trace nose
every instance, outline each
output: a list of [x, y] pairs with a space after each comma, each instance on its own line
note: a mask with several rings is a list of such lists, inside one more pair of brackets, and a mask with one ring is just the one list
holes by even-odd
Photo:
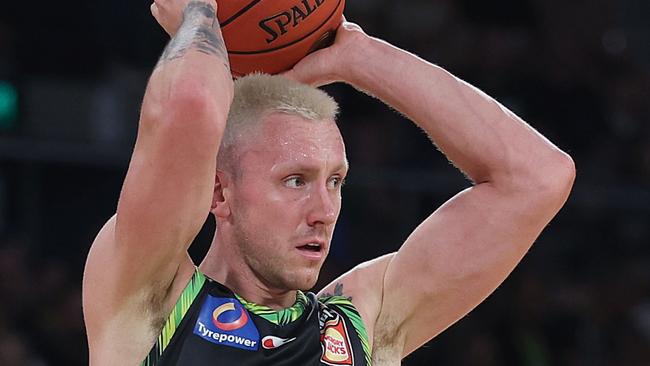
[[336, 221], [340, 204], [340, 197], [335, 193], [331, 192], [325, 187], [313, 191], [310, 198], [310, 204], [307, 219], [309, 226], [326, 225], [331, 225]]

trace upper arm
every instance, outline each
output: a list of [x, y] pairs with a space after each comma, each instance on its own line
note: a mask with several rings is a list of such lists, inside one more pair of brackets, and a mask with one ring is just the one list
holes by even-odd
[[410, 236], [387, 266], [383, 283], [383, 299], [377, 323], [394, 333], [394, 340], [399, 343], [404, 357], [444, 330], [478, 305], [504, 280], [529, 249], [533, 242], [566, 200], [571, 183], [551, 189], [503, 190], [490, 183], [482, 183], [462, 192], [443, 205], [422, 223]]
[[444, 330], [478, 305], [503, 281], [525, 254], [533, 242], [566, 200], [573, 180], [560, 175], [555, 178], [558, 184], [520, 189], [505, 190], [490, 183], [479, 184], [460, 193], [442, 206], [417, 227], [397, 252], [360, 265], [336, 280], [321, 292], [328, 293], [339, 293], [350, 297], [362, 316], [372, 341], [382, 343], [381, 347], [397, 350], [404, 357]]
[[[519, 205], [527, 200], [523, 197], [505, 197], [489, 184], [482, 184], [462, 192], [443, 205], [417, 227], [398, 251], [362, 264], [342, 275], [322, 290], [319, 295], [340, 295], [349, 297], [361, 315], [370, 336], [370, 342], [380, 342], [382, 348], [388, 348], [392, 351], [402, 350], [402, 358], [452, 324], [476, 306], [495, 289], [518, 263], [551, 216]], [[536, 218], [541, 214], [548, 219]]]
[[218, 124], [211, 123], [210, 118], [225, 118], [225, 113], [210, 115], [209, 111], [200, 106], [194, 112], [195, 104], [179, 102], [164, 106], [166, 110], [142, 116], [137, 141], [119, 199], [115, 225], [115, 243], [118, 247], [119, 260], [130, 262], [137, 268], [138, 274], [146, 281], [152, 276], [171, 277], [178, 260], [184, 256], [188, 247], [209, 214], [215, 182], [217, 152], [221, 134]]
[[[174, 92], [167, 92], [152, 80], [145, 97], [136, 144], [120, 196], [116, 214], [105, 226], [95, 240], [86, 264], [85, 276], [102, 289], [106, 303], [111, 304], [113, 312], [124, 306], [128, 300], [136, 296], [162, 296], [171, 285], [180, 266], [187, 262], [187, 249], [209, 214], [216, 170], [216, 157], [227, 110], [220, 111], [207, 101], [199, 86], [192, 91], [191, 85], [174, 85]], [[92, 296], [93, 288], [85, 285], [84, 297]], [[93, 306], [86, 312], [98, 312]]]

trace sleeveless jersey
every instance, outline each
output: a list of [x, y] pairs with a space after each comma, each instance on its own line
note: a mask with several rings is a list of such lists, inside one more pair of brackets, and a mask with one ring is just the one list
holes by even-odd
[[150, 353], [140, 366], [194, 366], [225, 365], [248, 366], [320, 366], [324, 365], [371, 366], [371, 352], [365, 327], [358, 312], [347, 297], [333, 296], [317, 299], [314, 294], [298, 292], [296, 302], [292, 307], [278, 311], [260, 305], [249, 303], [226, 287], [204, 275], [198, 269], [183, 291]]

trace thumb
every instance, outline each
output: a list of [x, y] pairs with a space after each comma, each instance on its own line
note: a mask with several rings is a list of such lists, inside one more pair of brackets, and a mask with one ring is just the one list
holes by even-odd
[[281, 73], [279, 75], [303, 84], [306, 84], [318, 87], [318, 86], [322, 86], [321, 85], [314, 75], [309, 75], [310, 73], [303, 72], [304, 69], [300, 65], [297, 67]]
[[293, 68], [280, 74], [283, 76], [301, 83], [310, 85], [315, 87], [319, 87], [333, 82], [334, 80], [330, 80], [330, 75], [325, 70], [325, 66], [327, 65], [325, 55], [328, 50], [320, 50], [308, 55], [297, 63]]

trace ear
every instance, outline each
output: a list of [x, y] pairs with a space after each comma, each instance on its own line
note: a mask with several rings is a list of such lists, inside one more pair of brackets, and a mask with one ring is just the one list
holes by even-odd
[[230, 186], [229, 176], [225, 173], [217, 170], [215, 177], [215, 182], [212, 203], [211, 207], [211, 211], [216, 217], [220, 217], [224, 218], [229, 216], [231, 212], [230, 209], [230, 202], [227, 200], [228, 194], [227, 192]]

